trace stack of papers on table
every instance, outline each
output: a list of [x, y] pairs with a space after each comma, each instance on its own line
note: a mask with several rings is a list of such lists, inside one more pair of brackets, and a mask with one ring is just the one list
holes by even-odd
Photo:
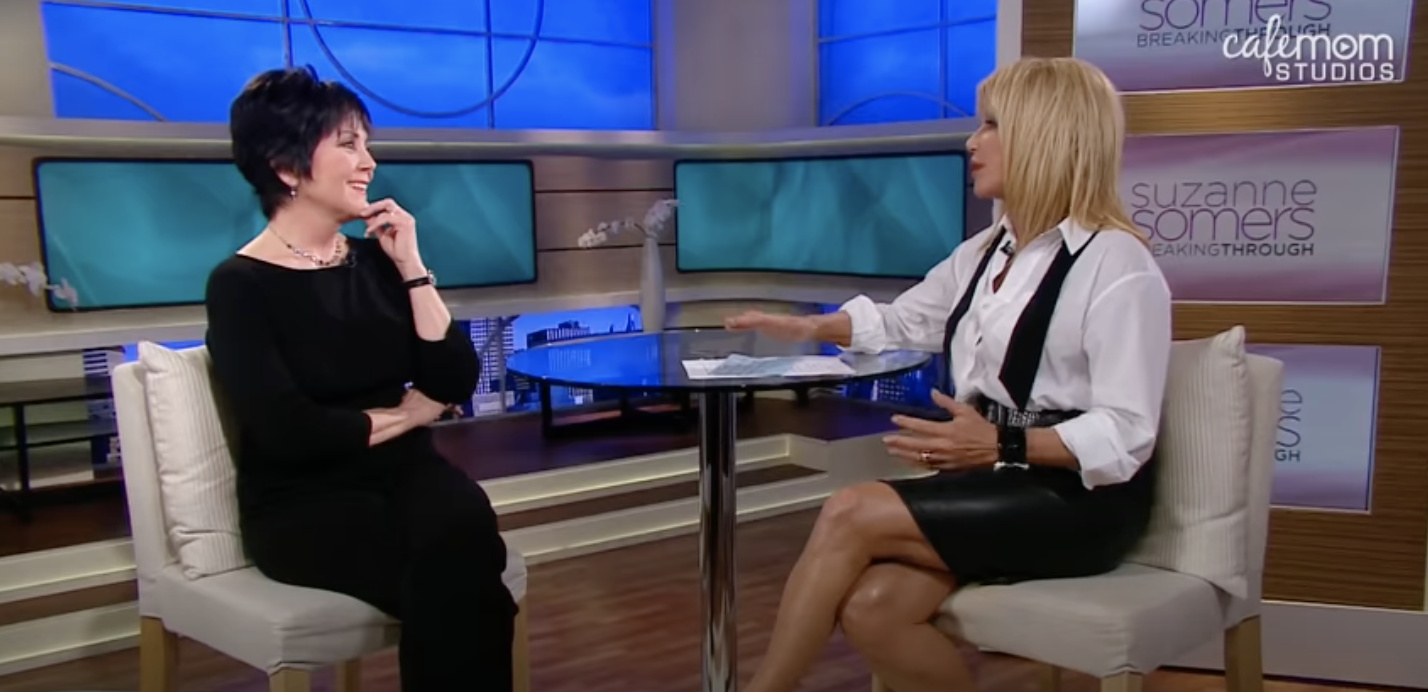
[[850, 376], [856, 374], [855, 370], [836, 356], [788, 356], [755, 358], [735, 354], [721, 359], [684, 360], [683, 365], [690, 379], [760, 379], [784, 377]]

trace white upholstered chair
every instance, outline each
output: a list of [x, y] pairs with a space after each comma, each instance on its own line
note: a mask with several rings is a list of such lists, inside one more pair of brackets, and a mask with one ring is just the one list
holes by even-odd
[[[1245, 353], [1243, 328], [1236, 327], [1215, 337], [1174, 343], [1158, 448], [1160, 468], [1156, 505], [1148, 533], [1126, 564], [1109, 574], [1089, 578], [1035, 581], [1011, 585], [971, 587], [957, 591], [945, 602], [936, 624], [942, 631], [982, 648], [1044, 663], [1045, 681], [1054, 689], [1063, 668], [1100, 678], [1103, 692], [1139, 692], [1143, 676], [1223, 635], [1227, 692], [1260, 692], [1262, 685], [1260, 613], [1261, 586], [1268, 529], [1270, 487], [1283, 377], [1282, 362]], [[874, 679], [874, 691], [889, 689]]]
[[[346, 595], [284, 585], [268, 580], [245, 560], [238, 537], [232, 463], [208, 376], [208, 354], [203, 347], [174, 351], [142, 342], [139, 362], [118, 365], [112, 376], [139, 588], [141, 692], [174, 692], [178, 636], [187, 637], [268, 673], [273, 692], [308, 692], [313, 670], [335, 666], [338, 692], [358, 691], [361, 656], [395, 645], [399, 625], [374, 608]], [[513, 650], [517, 692], [528, 691], [525, 616], [526, 567], [521, 556], [512, 550], [503, 580], [521, 607]]]

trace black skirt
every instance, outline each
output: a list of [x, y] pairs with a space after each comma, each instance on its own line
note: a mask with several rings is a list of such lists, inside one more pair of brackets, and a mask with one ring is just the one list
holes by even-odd
[[1049, 467], [991, 468], [944, 472], [928, 477], [885, 481], [903, 500], [925, 537], [960, 584], [1003, 584], [1035, 579], [1085, 577], [1114, 570], [1144, 535], [1154, 500], [1155, 459], [1150, 460], [1129, 482], [1087, 490], [1076, 471]]

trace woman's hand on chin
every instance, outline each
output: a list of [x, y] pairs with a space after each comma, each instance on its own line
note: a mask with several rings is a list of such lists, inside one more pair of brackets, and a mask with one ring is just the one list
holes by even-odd
[[360, 215], [366, 226], [364, 236], [377, 238], [380, 248], [405, 272], [418, 272], [418, 276], [426, 274], [420, 255], [416, 233], [416, 225], [414, 217], [389, 197], [374, 203], [365, 208]]

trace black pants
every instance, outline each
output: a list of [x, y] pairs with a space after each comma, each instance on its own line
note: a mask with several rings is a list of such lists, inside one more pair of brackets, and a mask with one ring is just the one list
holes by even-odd
[[385, 471], [293, 491], [243, 516], [244, 546], [258, 570], [275, 581], [347, 594], [375, 606], [403, 623], [399, 655], [402, 689], [406, 692], [511, 690], [515, 603], [501, 580], [507, 554], [489, 498], [480, 487], [433, 453], [400, 460]]

